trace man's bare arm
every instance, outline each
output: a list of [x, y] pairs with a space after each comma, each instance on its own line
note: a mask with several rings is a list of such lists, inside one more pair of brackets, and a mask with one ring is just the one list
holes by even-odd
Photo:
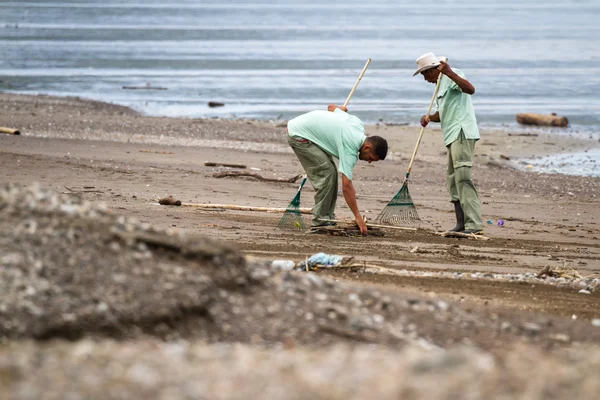
[[429, 122], [440, 122], [439, 112], [436, 112], [436, 113], [429, 115], [423, 115], [420, 122], [423, 127], [427, 126]]
[[471, 95], [475, 94], [475, 88], [467, 79], [463, 78], [458, 75], [451, 69], [450, 65], [443, 61], [441, 61], [438, 69], [452, 80], [458, 85], [462, 92]]
[[355, 220], [359, 228], [362, 235], [367, 235], [367, 227], [358, 209], [355, 191], [351, 180], [347, 178], [343, 173], [342, 175], [342, 190], [344, 198], [345, 199], [355, 218]]

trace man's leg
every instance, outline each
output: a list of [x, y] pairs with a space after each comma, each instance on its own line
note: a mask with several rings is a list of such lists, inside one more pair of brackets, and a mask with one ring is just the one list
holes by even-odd
[[315, 202], [313, 209], [313, 218], [311, 226], [327, 225], [327, 223], [319, 219], [329, 219], [334, 215], [334, 211], [337, 195], [337, 170], [331, 157], [318, 147], [309, 141], [303, 142], [296, 140], [288, 135], [288, 142], [302, 165], [311, 183], [315, 189], [316, 193], [314, 198]]
[[454, 208], [456, 220], [456, 225], [448, 231], [455, 232], [459, 232], [465, 229], [464, 213], [461, 206], [459, 199], [459, 195], [458, 190], [456, 184], [455, 176], [456, 172], [453, 161], [450, 146], [448, 146], [447, 173], [446, 180], [447, 186]]
[[449, 146], [453, 169], [455, 193], [451, 193], [453, 200], [456, 193], [464, 214], [465, 231], [480, 231], [483, 227], [480, 206], [480, 202], [477, 190], [472, 179], [472, 161], [476, 140], [466, 139], [461, 131], [459, 138]]

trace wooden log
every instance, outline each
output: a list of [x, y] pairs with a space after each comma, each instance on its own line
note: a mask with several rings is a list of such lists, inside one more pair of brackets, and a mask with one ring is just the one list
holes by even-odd
[[179, 200], [177, 200], [171, 196], [167, 196], [169, 197], [162, 198], [158, 200], [158, 203], [161, 205], [165, 205], [178, 206], [182, 205], [182, 202]]
[[488, 240], [490, 239], [482, 234], [475, 234], [473, 233], [467, 234], [460, 232], [456, 232], [446, 231], [444, 232], [439, 233], [438, 232], [439, 236], [445, 237], [462, 238], [463, 238], [479, 240]]
[[[385, 225], [380, 225], [376, 224], [366, 223], [367, 228], [368, 227], [386, 229], [405, 230], [416, 231], [417, 229], [418, 228], [406, 227], [391, 226]], [[357, 224], [353, 221], [336, 220], [320, 218], [322, 219], [318, 219], [325, 222], [332, 222], [351, 225], [355, 225]]]
[[[264, 207], [244, 206], [232, 205], [216, 204], [186, 203], [182, 203], [181, 206], [208, 209], [225, 209], [241, 211], [252, 211], [263, 212], [280, 213], [284, 213], [288, 208], [274, 208]], [[299, 208], [299, 212], [302, 214], [311, 214], [313, 209], [309, 208]]]
[[20, 135], [20, 131], [19, 130], [5, 127], [0, 127], [0, 133], [4, 133], [14, 135]]
[[516, 120], [519, 124], [528, 125], [544, 126], [561, 127], [568, 127], [568, 119], [565, 117], [560, 117], [555, 114], [547, 115], [538, 114], [530, 113], [521, 113], [516, 115]]
[[213, 177], [218, 178], [227, 177], [231, 177], [231, 176], [235, 177], [246, 176], [253, 177], [259, 180], [263, 181], [276, 182], [289, 183], [293, 183], [297, 181], [302, 175], [297, 175], [293, 177], [289, 178], [267, 178], [260, 175], [256, 173], [241, 171], [226, 171], [213, 174]]
[[247, 167], [246, 165], [240, 164], [225, 163], [213, 162], [205, 162], [204, 166], [221, 166], [225, 167], [234, 168], [246, 169]]

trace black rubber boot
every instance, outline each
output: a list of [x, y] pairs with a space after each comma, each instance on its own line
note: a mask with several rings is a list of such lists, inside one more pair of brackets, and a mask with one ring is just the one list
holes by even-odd
[[464, 231], [465, 227], [464, 220], [464, 213], [461, 206], [459, 201], [451, 201], [454, 205], [455, 209], [456, 221], [456, 226], [453, 228], [448, 231], [450, 232], [459, 232]]

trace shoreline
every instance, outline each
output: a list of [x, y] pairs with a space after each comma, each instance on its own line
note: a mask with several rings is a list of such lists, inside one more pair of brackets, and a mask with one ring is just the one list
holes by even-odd
[[[245, 151], [262, 151], [292, 153], [280, 134], [287, 121], [281, 120], [169, 117], [152, 116], [146, 115], [126, 106], [78, 97], [59, 97], [47, 95], [29, 95], [0, 92], [0, 106], [12, 111], [3, 124], [20, 130], [23, 135], [51, 138], [73, 138], [131, 143], [239, 149]], [[581, 174], [569, 158], [578, 162], [578, 155], [600, 150], [600, 141], [593, 136], [574, 132], [569, 133], [540, 127], [525, 127], [515, 130], [498, 128], [490, 129], [480, 128], [482, 137], [476, 149], [476, 157], [481, 162], [532, 173], [556, 173], [553, 163], [555, 159], [562, 159], [562, 163], [570, 164], [568, 169], [569, 175], [584, 176], [599, 176], [600, 172], [594, 170]], [[367, 134], [384, 136], [390, 143], [391, 159], [409, 159], [413, 149], [411, 144], [396, 138], [406, 135], [417, 137], [419, 126], [380, 122], [376, 124], [365, 126]], [[432, 161], [432, 153], [436, 153], [435, 146], [439, 149], [438, 155], [445, 150], [441, 141], [439, 125], [426, 129], [417, 159]], [[55, 120], [48, 125], [39, 123], [37, 111], [45, 111], [48, 117]], [[115, 114], [124, 121], [104, 121]], [[72, 110], [58, 115], [55, 107]], [[240, 124], [251, 134], [240, 134]], [[22, 109], [32, 108], [28, 113]], [[435, 156], [437, 162], [444, 161]], [[160, 131], [160, 126], [168, 129]], [[147, 132], [142, 136], [139, 131]]]

